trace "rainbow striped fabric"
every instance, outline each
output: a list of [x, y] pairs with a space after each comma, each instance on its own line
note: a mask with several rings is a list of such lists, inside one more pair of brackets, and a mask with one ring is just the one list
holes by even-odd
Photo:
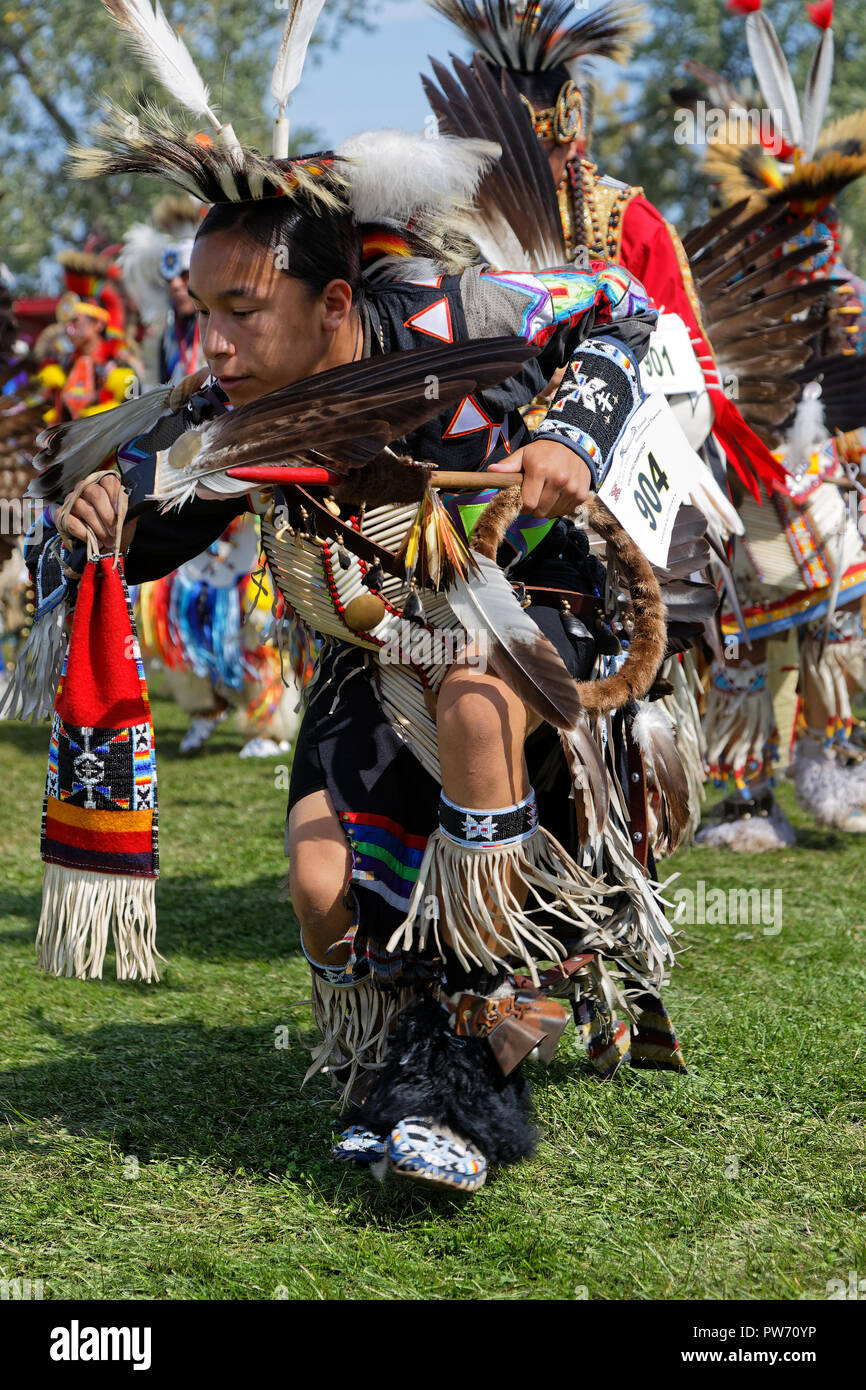
[[396, 822], [382, 815], [342, 811], [339, 817], [349, 841], [352, 855], [352, 881], [378, 894], [391, 906], [405, 914], [416, 883], [428, 837], [409, 834]]

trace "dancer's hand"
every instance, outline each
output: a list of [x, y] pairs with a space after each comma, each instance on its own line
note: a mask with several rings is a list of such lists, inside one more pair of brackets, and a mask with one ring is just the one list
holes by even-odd
[[[117, 504], [122, 488], [121, 478], [115, 472], [109, 471], [86, 487], [68, 510], [60, 509], [56, 518], [59, 530], [75, 540], [87, 541], [87, 528], [92, 532], [100, 551], [111, 551], [115, 549], [117, 526]], [[125, 550], [131, 542], [137, 523], [137, 518], [124, 524], [120, 546], [121, 550]]]
[[522, 510], [538, 517], [549, 518], [571, 515], [579, 505], [589, 498], [592, 487], [592, 477], [588, 467], [573, 450], [557, 442], [542, 440], [534, 441], [488, 467], [490, 472], [508, 473], [522, 471], [524, 476], [522, 485], [523, 503]]

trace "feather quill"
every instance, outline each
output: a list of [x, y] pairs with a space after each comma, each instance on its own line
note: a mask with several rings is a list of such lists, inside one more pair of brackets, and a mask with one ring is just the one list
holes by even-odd
[[183, 40], [173, 31], [158, 1], [153, 8], [149, 0], [102, 0], [113, 19], [128, 35], [146, 65], [173, 99], [197, 116], [206, 116], [218, 132], [222, 127], [210, 104], [210, 94]]

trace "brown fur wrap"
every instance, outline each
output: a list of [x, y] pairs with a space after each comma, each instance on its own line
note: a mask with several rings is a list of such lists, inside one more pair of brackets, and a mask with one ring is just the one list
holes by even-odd
[[640, 699], [648, 692], [664, 658], [666, 646], [666, 613], [658, 582], [646, 557], [602, 501], [593, 495], [584, 508], [588, 524], [610, 545], [630, 592], [633, 614], [633, 631], [626, 660], [619, 671], [598, 681], [578, 683], [578, 693], [585, 710], [591, 715], [606, 714], [622, 707], [631, 699]]
[[[592, 496], [583, 506], [584, 519], [613, 550], [621, 574], [628, 586], [633, 607], [633, 632], [626, 660], [618, 672], [599, 680], [578, 682], [578, 694], [584, 709], [591, 715], [603, 715], [617, 710], [633, 699], [640, 699], [647, 694], [664, 658], [666, 647], [666, 612], [657, 580], [647, 559], [598, 496]], [[473, 530], [472, 547], [493, 560], [508, 528], [520, 511], [522, 490], [516, 486], [502, 491], [490, 502]]]

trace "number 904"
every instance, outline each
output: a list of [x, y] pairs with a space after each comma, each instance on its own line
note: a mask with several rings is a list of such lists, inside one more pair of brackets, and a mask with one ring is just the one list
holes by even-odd
[[659, 494], [669, 488], [667, 476], [660, 468], [654, 455], [651, 451], [647, 457], [650, 472], [650, 476], [643, 472], [639, 473], [637, 479], [638, 485], [634, 493], [637, 509], [647, 522], [651, 530], [657, 530], [657, 517], [662, 511], [662, 505]]

